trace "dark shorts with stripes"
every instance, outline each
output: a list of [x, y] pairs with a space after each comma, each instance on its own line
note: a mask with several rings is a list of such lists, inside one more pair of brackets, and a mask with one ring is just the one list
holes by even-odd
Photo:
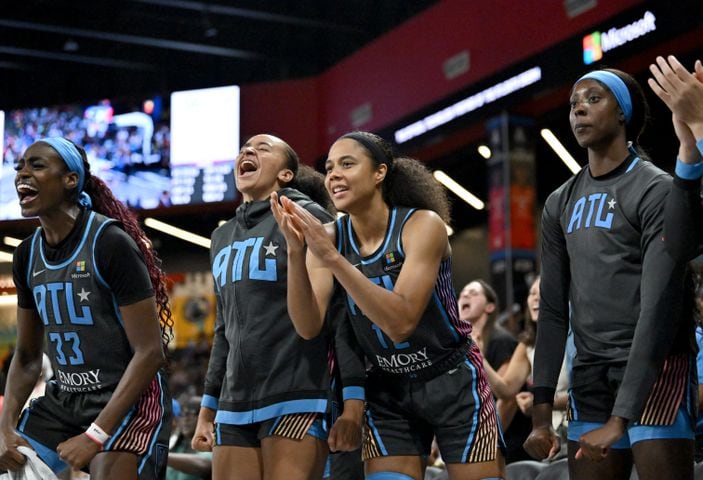
[[370, 374], [366, 386], [367, 405], [366, 422], [362, 450], [364, 460], [382, 456], [429, 456], [433, 436], [436, 436], [440, 451], [446, 463], [475, 463], [495, 460], [497, 448], [505, 449], [498, 425], [494, 402], [482, 368], [467, 358], [454, 368], [430, 380], [413, 382], [391, 379], [387, 376]]
[[[674, 424], [681, 409], [689, 415], [691, 419], [695, 419], [697, 383], [695, 372], [695, 358], [688, 355], [675, 355], [666, 359], [661, 373], [648, 398], [641, 416], [636, 423], [637, 425], [652, 426], [668, 426]], [[610, 417], [625, 370], [625, 364], [616, 366], [606, 365], [576, 367], [572, 373], [572, 386], [569, 391], [569, 401], [567, 417], [570, 422], [606, 422]]]
[[[93, 392], [62, 392], [56, 383], [50, 382], [46, 387], [45, 395], [32, 401], [29, 407], [22, 412], [17, 430], [27, 439], [43, 461], [57, 473], [66, 469], [67, 465], [59, 459], [55, 449], [60, 443], [85, 431], [100, 413], [114, 393], [114, 389], [105, 389]], [[162, 374], [157, 374], [137, 403], [130, 410], [103, 448], [103, 452], [129, 452], [138, 456], [138, 474], [140, 479], [165, 479], [168, 450], [168, 442], [171, 431], [171, 398]]]
[[215, 425], [216, 446], [233, 446], [251, 448], [260, 448], [262, 439], [271, 436], [277, 436], [297, 440], [301, 440], [307, 435], [326, 441], [328, 433], [327, 423], [321, 414], [314, 412], [308, 413], [288, 414], [261, 422], [240, 425], [219, 423]]

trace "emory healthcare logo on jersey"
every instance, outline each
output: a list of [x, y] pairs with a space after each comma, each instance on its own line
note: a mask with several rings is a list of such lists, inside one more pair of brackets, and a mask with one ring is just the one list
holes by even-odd
[[380, 368], [390, 373], [401, 374], [414, 372], [431, 366], [432, 362], [428, 356], [426, 347], [415, 352], [409, 353], [394, 353], [386, 355], [382, 355], [376, 354], [376, 359]]
[[608, 200], [608, 193], [594, 193], [580, 198], [574, 203], [567, 229], [567, 235], [582, 228], [587, 229], [591, 227], [606, 229], [611, 229], [614, 216], [614, 212], [609, 210], [615, 210], [616, 200], [612, 198]]

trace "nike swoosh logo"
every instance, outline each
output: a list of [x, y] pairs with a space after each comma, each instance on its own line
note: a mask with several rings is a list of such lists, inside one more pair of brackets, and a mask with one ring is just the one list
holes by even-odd
[[43, 269], [39, 271], [34, 271], [33, 273], [33, 277], [35, 277], [45, 271], [47, 269]]

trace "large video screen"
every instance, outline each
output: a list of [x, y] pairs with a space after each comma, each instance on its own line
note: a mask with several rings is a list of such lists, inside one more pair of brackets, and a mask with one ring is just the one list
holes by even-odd
[[155, 96], [127, 99], [105, 99], [92, 103], [12, 110], [0, 115], [0, 128], [4, 116], [3, 160], [0, 166], [0, 220], [21, 218], [14, 182], [14, 164], [28, 146], [40, 138], [63, 136], [84, 147], [91, 166], [91, 172], [104, 180], [118, 199], [136, 209], [166, 208], [171, 206], [233, 201], [236, 197], [233, 175], [234, 162], [239, 148], [239, 87], [232, 86], [173, 93], [170, 97]]

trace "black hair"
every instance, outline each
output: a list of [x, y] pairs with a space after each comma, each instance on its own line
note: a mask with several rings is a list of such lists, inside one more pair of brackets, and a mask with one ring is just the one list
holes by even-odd
[[646, 153], [642, 148], [639, 142], [640, 137], [646, 128], [650, 118], [650, 109], [642, 88], [636, 80], [630, 75], [618, 69], [606, 68], [605, 70], [618, 76], [625, 84], [631, 96], [632, 108], [632, 115], [630, 120], [626, 125], [626, 138], [633, 143], [633, 147], [637, 150], [638, 154], [643, 158], [647, 157]]
[[[384, 201], [390, 206], [401, 206], [431, 210], [438, 214], [446, 224], [450, 223], [450, 205], [445, 189], [434, 178], [429, 170], [420, 161], [407, 157], [394, 157], [391, 145], [380, 136], [369, 132], [356, 131], [339, 138], [349, 138], [358, 142], [365, 150], [376, 166], [384, 163], [389, 167], [382, 183], [382, 193]], [[370, 149], [367, 142], [377, 147]]]
[[632, 110], [632, 115], [629, 122], [625, 124], [626, 139], [632, 142], [632, 145], [642, 159], [649, 160], [647, 153], [640, 144], [639, 140], [650, 120], [650, 108], [643, 91], [638, 82], [629, 74], [623, 71], [612, 68], [604, 68], [600, 70], [614, 74], [624, 82], [627, 88], [631, 98]]
[[[107, 185], [98, 177], [91, 174], [87, 155], [84, 149], [74, 143], [82, 158], [85, 172], [85, 182], [83, 190], [91, 197], [92, 203], [91, 209], [108, 217], [119, 221], [123, 229], [136, 243], [142, 254], [154, 289], [160, 324], [164, 354], [168, 356], [168, 344], [172, 336], [174, 323], [167, 293], [166, 277], [160, 266], [160, 260], [152, 248], [152, 244], [140, 226], [136, 215], [124, 204], [117, 199]], [[76, 203], [80, 193], [76, 187], [73, 193]]]
[[295, 189], [303, 193], [327, 211], [333, 215], [337, 213], [332, 200], [324, 184], [325, 176], [307, 165], [301, 165], [293, 179], [287, 186]]

